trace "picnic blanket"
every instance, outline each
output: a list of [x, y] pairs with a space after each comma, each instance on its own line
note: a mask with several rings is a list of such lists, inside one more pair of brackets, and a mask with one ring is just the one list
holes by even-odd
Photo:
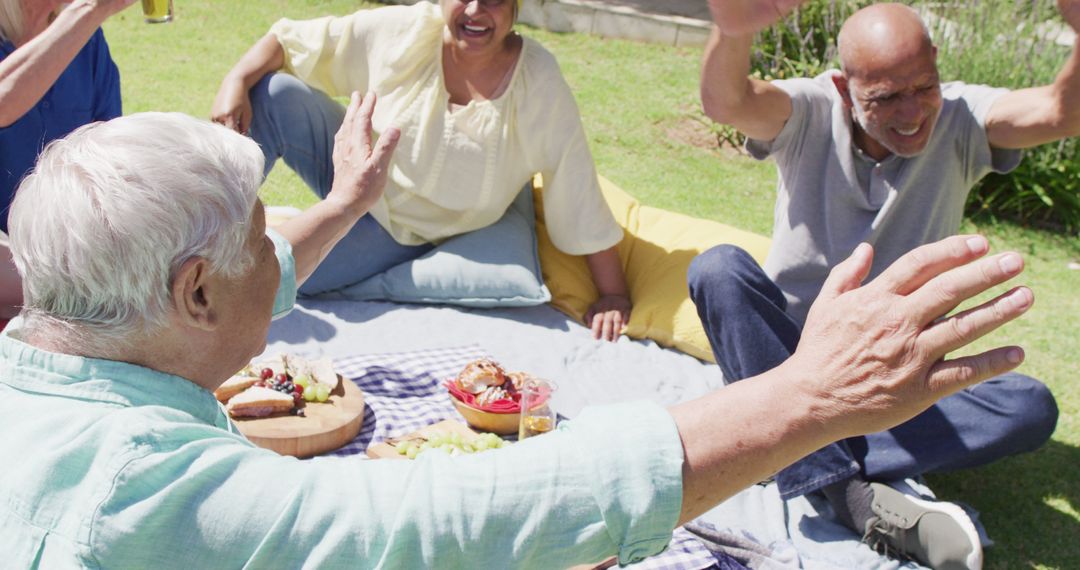
[[[370, 444], [405, 435], [418, 429], [445, 419], [463, 420], [449, 401], [443, 381], [454, 376], [470, 361], [489, 356], [479, 345], [392, 353], [364, 354], [334, 359], [335, 368], [342, 376], [355, 382], [365, 393], [365, 411], [361, 431], [353, 441], [332, 453], [339, 456], [362, 455]], [[711, 552], [700, 539], [684, 529], [677, 529], [669, 546], [663, 553], [631, 567], [638, 569], [694, 570], [711, 567], [730, 568], [745, 568], [722, 552]]]
[[[292, 351], [315, 357], [331, 357], [340, 372], [365, 390], [366, 407], [364, 425], [357, 439], [336, 454], [361, 456], [369, 443], [409, 432], [445, 418], [459, 418], [439, 384], [476, 356], [492, 356], [510, 369], [523, 370], [555, 381], [559, 387], [551, 403], [560, 416], [572, 418], [585, 406], [645, 398], [667, 406], [696, 397], [723, 386], [719, 367], [651, 343], [623, 338], [612, 344], [593, 340], [587, 329], [548, 306], [513, 309], [473, 309], [366, 302], [308, 300], [271, 327], [268, 352]], [[835, 522], [827, 502], [812, 496], [782, 501], [774, 484], [752, 486], [676, 533], [668, 549], [637, 567], [690, 569], [710, 567], [791, 568], [918, 568], [879, 556], [850, 531]]]

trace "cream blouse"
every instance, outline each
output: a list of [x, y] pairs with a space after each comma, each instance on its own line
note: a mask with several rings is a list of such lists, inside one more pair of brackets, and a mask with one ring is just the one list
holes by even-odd
[[400, 127], [402, 135], [393, 159], [386, 191], [370, 212], [398, 242], [409, 245], [441, 240], [493, 224], [504, 214], [516, 195], [536, 172], [543, 175], [545, 220], [554, 245], [566, 253], [581, 255], [605, 250], [622, 240], [622, 232], [602, 197], [576, 104], [552, 54], [527, 37], [505, 92], [494, 100], [475, 100], [451, 111], [442, 68], [442, 40], [445, 24], [438, 6], [425, 1], [411, 6], [389, 6], [344, 16], [302, 21], [280, 20], [270, 29], [286, 52], [284, 70], [333, 97], [371, 90], [379, 96], [372, 124], [376, 134], [391, 126]]

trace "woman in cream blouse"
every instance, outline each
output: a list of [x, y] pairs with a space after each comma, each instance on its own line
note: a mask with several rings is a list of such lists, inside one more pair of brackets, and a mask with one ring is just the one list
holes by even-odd
[[322, 198], [331, 188], [333, 137], [344, 116], [344, 108], [330, 98], [371, 91], [379, 97], [372, 121], [375, 133], [399, 126], [401, 133], [384, 195], [338, 245], [301, 292], [314, 294], [346, 287], [424, 253], [441, 240], [490, 225], [501, 218], [517, 194], [536, 172], [543, 175], [545, 218], [554, 245], [566, 253], [585, 256], [600, 295], [586, 318], [596, 337], [614, 340], [629, 317], [630, 301], [617, 250], [622, 233], [602, 197], [577, 106], [553, 56], [539, 44], [512, 31], [518, 7], [514, 0], [441, 0], [437, 6], [424, 1], [411, 6], [389, 6], [344, 16], [303, 21], [279, 20], [225, 77], [214, 104], [213, 120], [251, 135], [267, 153], [266, 173], [280, 156]]

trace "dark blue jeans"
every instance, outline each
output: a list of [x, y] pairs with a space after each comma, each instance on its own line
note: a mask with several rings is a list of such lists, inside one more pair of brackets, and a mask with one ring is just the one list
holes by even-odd
[[[1043, 383], [1018, 373], [1008, 373], [944, 398], [927, 411], [891, 430], [836, 442], [804, 458], [778, 473], [776, 479], [783, 498], [795, 497], [858, 474], [869, 480], [896, 480], [928, 473], [979, 466], [1013, 454], [1034, 450], [1047, 441], [1055, 429], [1058, 413], [1056, 401]], [[698, 256], [691, 264], [688, 276], [689, 290], [727, 383], [749, 378], [776, 367], [795, 351], [802, 327], [785, 312], [786, 301], [781, 292], [748, 253], [734, 246], [720, 245]], [[777, 405], [784, 405], [779, 394]]]

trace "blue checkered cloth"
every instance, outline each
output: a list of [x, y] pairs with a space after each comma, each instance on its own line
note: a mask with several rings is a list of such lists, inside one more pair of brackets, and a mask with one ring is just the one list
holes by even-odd
[[[443, 382], [454, 377], [470, 361], [488, 356], [478, 345], [397, 353], [358, 355], [334, 360], [335, 368], [343, 377], [351, 379], [364, 393], [365, 407], [362, 428], [356, 439], [331, 454], [342, 456], [358, 455], [362, 457], [370, 444], [405, 435], [431, 424], [448, 419], [465, 422], [453, 406]], [[665, 552], [629, 567], [637, 569], [694, 570], [706, 568], [734, 569], [744, 567], [721, 553], [712, 553], [697, 537], [679, 527]]]

